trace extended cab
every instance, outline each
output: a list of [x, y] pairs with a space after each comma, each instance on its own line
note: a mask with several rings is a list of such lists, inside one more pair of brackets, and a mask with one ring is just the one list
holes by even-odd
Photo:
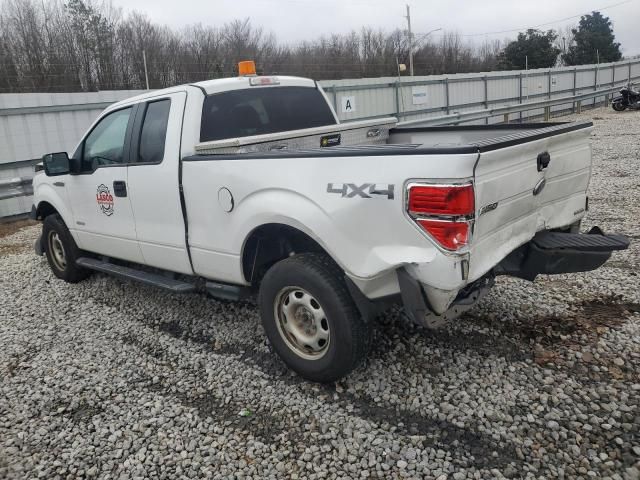
[[205, 291], [223, 300], [257, 297], [265, 332], [278, 355], [301, 376], [317, 381], [332, 381], [350, 372], [367, 353], [374, 316], [387, 304], [402, 303], [409, 318], [426, 327], [437, 327], [472, 307], [492, 286], [496, 275], [505, 274], [532, 280], [538, 275], [589, 271], [603, 264], [613, 251], [628, 248], [628, 240], [620, 235], [605, 235], [598, 229], [579, 234], [579, 224], [587, 209], [587, 190], [591, 172], [590, 123], [568, 123], [416, 128], [397, 126], [394, 118], [340, 124], [321, 88], [314, 81], [300, 78], [246, 75], [153, 91], [112, 105], [95, 121], [70, 158], [63, 152], [43, 156], [43, 171], [35, 175], [33, 217], [43, 221], [43, 233], [35, 248], [46, 255], [54, 275], [69, 282], [81, 281], [91, 271], [100, 271], [179, 292]]

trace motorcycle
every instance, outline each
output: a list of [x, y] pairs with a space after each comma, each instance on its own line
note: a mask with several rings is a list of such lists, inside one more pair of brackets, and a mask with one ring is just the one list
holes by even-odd
[[633, 89], [633, 86], [630, 82], [627, 86], [623, 87], [620, 91], [621, 96], [615, 97], [612, 101], [612, 106], [615, 111], [623, 111], [628, 108], [633, 109], [640, 109], [640, 92], [638, 92]]

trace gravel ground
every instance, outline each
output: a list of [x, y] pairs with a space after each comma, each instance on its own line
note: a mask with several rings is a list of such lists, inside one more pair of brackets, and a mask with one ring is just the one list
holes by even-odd
[[634, 239], [631, 250], [615, 254], [605, 268], [586, 274], [539, 278], [534, 284], [500, 277], [495, 289], [477, 308], [452, 325], [433, 333], [406, 324], [396, 313], [381, 318], [368, 364], [337, 384], [325, 386], [308, 383], [289, 373], [266, 345], [255, 306], [221, 302], [202, 296], [178, 296], [96, 275], [81, 284], [69, 285], [54, 279], [44, 259], [34, 255], [30, 247], [40, 228], [20, 224], [14, 234], [5, 227], [0, 234], [0, 478], [376, 478], [476, 479], [483, 478], [606, 478], [635, 480], [640, 478], [640, 193], [640, 112], [617, 113], [596, 109], [580, 117], [595, 119], [593, 173], [587, 227], [597, 223], [607, 231], [624, 231]]

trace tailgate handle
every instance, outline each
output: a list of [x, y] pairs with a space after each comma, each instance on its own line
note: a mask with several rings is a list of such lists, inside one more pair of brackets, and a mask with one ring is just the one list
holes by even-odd
[[537, 157], [537, 168], [538, 172], [541, 172], [542, 170], [547, 168], [551, 160], [550, 154], [547, 152], [541, 152]]

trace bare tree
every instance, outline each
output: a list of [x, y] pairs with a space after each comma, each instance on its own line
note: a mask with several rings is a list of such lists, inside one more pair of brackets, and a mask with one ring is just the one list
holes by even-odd
[[[366, 27], [343, 35], [333, 34], [291, 45], [278, 42], [274, 34], [252, 24], [248, 18], [216, 26], [196, 24], [178, 30], [157, 24], [141, 13], [114, 8], [109, 0], [0, 0], [0, 92], [39, 91], [81, 91], [115, 89], [136, 89], [146, 87], [142, 51], [146, 53], [150, 87], [155, 88], [219, 77], [236, 75], [237, 61], [255, 59], [260, 71], [266, 74], [288, 74], [323, 79], [393, 76], [397, 75], [397, 63], [408, 63], [408, 45], [406, 34], [401, 30], [386, 32]], [[416, 73], [420, 75], [489, 70], [495, 68], [501, 42], [486, 42], [477, 47], [463, 40], [458, 32], [446, 32], [438, 41], [430, 37], [423, 39], [415, 49]]]

